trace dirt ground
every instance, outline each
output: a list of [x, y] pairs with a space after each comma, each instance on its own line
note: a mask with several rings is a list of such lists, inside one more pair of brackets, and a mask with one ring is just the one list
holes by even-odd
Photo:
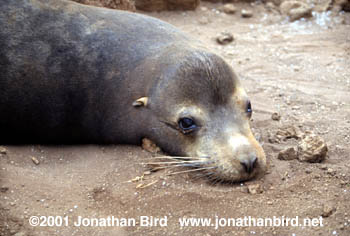
[[[195, 12], [172, 12], [152, 13], [151, 15], [171, 23], [202, 41], [228, 61], [241, 79], [251, 98], [254, 111], [253, 120], [254, 133], [263, 145], [269, 161], [268, 173], [261, 179], [233, 185], [214, 184], [191, 174], [166, 175], [166, 170], [149, 174], [144, 164], [152, 155], [139, 147], [129, 146], [38, 146], [5, 146], [0, 158], [0, 236], [55, 235], [193, 235], [291, 235], [350, 235], [350, 20], [350, 13], [326, 13], [315, 15], [313, 19], [291, 23], [274, 11], [270, 11], [262, 4], [251, 5], [247, 3], [236, 4], [238, 9], [244, 8], [254, 10], [253, 18], [241, 18], [239, 14], [229, 15], [216, 12], [220, 4], [203, 3]], [[311, 131], [325, 139], [329, 149], [327, 159], [321, 163], [306, 163], [295, 160], [285, 161], [277, 159], [278, 152], [298, 142], [293, 139], [277, 142], [271, 140], [278, 130], [292, 125], [304, 131]], [[298, 215], [300, 222], [305, 218], [322, 218], [323, 226], [235, 227], [231, 226], [181, 227], [178, 219], [194, 217], [216, 219], [241, 218], [246, 217], [257, 218], [287, 217], [294, 218]], [[138, 221], [135, 227], [77, 227], [72, 223], [79, 216], [90, 218], [101, 218], [111, 216], [118, 218], [134, 218]], [[50, 216], [69, 217], [69, 226], [53, 227], [29, 226], [30, 216]], [[139, 216], [167, 217], [167, 226], [140, 226]], [[218, 45], [214, 38], [222, 31], [231, 32], [235, 38], [232, 43], [224, 46]], [[256, 193], [248, 191], [248, 187], [259, 185], [261, 190]], [[270, 119], [273, 112], [277, 112], [282, 116], [279, 121]], [[144, 180], [129, 181], [146, 173]], [[34, 164], [33, 157], [40, 163]]]

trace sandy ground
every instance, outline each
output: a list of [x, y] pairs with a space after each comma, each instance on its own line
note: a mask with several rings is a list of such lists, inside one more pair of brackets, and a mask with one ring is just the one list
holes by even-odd
[[[161, 171], [144, 176], [144, 181], [130, 181], [148, 170], [141, 164], [151, 158], [151, 154], [138, 147], [130, 146], [5, 146], [7, 152], [0, 155], [0, 236], [47, 235], [198, 235], [350, 235], [350, 82], [350, 14], [326, 14], [315, 16], [312, 20], [290, 23], [275, 12], [268, 12], [264, 5], [237, 4], [238, 8], [254, 9], [254, 17], [247, 19], [236, 15], [228, 15], [215, 11], [220, 5], [205, 3], [196, 12], [173, 12], [153, 13], [152, 15], [175, 25], [204, 42], [229, 62], [240, 77], [252, 100], [254, 112], [253, 121], [254, 132], [263, 145], [269, 160], [269, 170], [264, 178], [234, 185], [214, 184], [190, 174], [167, 176]], [[277, 159], [277, 152], [297, 142], [292, 139], [275, 143], [268, 140], [280, 129], [291, 125], [305, 131], [309, 130], [324, 138], [329, 148], [327, 159], [322, 163], [306, 163], [295, 160], [285, 161]], [[306, 218], [321, 218], [323, 226], [237, 227], [227, 226], [181, 227], [178, 219], [194, 217], [221, 219], [246, 217], [261, 218], [272, 217], [299, 218], [299, 224]], [[113, 216], [117, 218], [136, 218], [136, 227], [79, 227], [72, 225], [78, 216], [93, 218]], [[30, 216], [57, 216], [68, 220], [68, 226], [44, 227], [33, 227], [28, 224]], [[167, 217], [167, 226], [141, 226], [139, 216]], [[215, 43], [215, 36], [222, 31], [232, 32], [235, 39], [230, 45], [222, 46]], [[247, 188], [252, 185], [260, 185], [261, 193], [251, 194]], [[277, 112], [282, 116], [280, 121], [271, 120], [272, 112]], [[40, 163], [36, 166], [31, 157], [36, 158]]]

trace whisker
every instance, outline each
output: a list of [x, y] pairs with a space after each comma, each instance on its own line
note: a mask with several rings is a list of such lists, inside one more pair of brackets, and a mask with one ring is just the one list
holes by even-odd
[[166, 168], [171, 169], [178, 167], [182, 167], [182, 165], [165, 165], [167, 166], [162, 166], [151, 168], [152, 171], [154, 171], [162, 169], [168, 169]]
[[[181, 156], [169, 156], [163, 155], [165, 156], [158, 156], [152, 157], [154, 161], [142, 163], [144, 165], [148, 166], [151, 171], [167, 170], [166, 176], [169, 176], [179, 174], [189, 173], [196, 172], [195, 179], [203, 178], [207, 177], [211, 184], [216, 185], [220, 180], [211, 170], [215, 169], [218, 167], [211, 165], [217, 161], [210, 159], [210, 156], [185, 156], [187, 157]], [[183, 167], [186, 168], [192, 168], [188, 169], [176, 171], [174, 169]]]
[[197, 175], [194, 177], [194, 180], [197, 180], [203, 178], [209, 178], [210, 180], [211, 176], [211, 175], [215, 174], [212, 172], [202, 173], [204, 172], [200, 172], [195, 174]]
[[204, 168], [199, 168], [188, 170], [181, 171], [175, 172], [173, 172], [167, 175], [173, 175], [178, 174], [191, 172], [205, 170], [212, 169], [216, 167], [202, 167]]
[[170, 159], [174, 160], [178, 159], [189, 160], [203, 160], [201, 159], [205, 160], [209, 158], [208, 156], [198, 157], [190, 157], [186, 156], [188, 157], [176, 156], [157, 156], [152, 158], [161, 159]]
[[217, 185], [220, 180], [218, 177], [214, 176], [212, 183], [213, 186]]
[[201, 177], [210, 177], [215, 174], [212, 172], [202, 172], [197, 174]]
[[180, 160], [182, 161], [175, 161], [169, 162], [171, 161], [167, 162], [152, 162], [146, 163], [144, 164], [155, 165], [170, 164], [186, 163], [201, 163], [197, 161], [198, 160], [194, 161], [190, 160], [192, 161], [186, 161]]

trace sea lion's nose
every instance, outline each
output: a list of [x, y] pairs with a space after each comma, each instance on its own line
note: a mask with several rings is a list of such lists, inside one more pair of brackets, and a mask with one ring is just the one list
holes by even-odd
[[245, 172], [249, 173], [248, 174], [252, 173], [257, 164], [257, 158], [254, 154], [254, 156], [252, 156], [246, 159], [240, 161], [241, 165], [244, 167]]

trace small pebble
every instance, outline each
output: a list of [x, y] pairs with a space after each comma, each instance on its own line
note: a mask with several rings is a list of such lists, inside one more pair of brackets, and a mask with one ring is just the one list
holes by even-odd
[[298, 158], [296, 149], [294, 147], [290, 147], [288, 148], [287, 148], [283, 150], [278, 153], [278, 159], [283, 160], [291, 160], [296, 159]]
[[334, 176], [336, 175], [336, 171], [330, 168], [328, 168], [326, 173], [329, 175]]
[[155, 153], [154, 154], [161, 152], [161, 150], [154, 142], [149, 139], [145, 138], [143, 138], [142, 141], [142, 148], [147, 151], [151, 153]]
[[289, 17], [291, 22], [299, 19], [302, 18], [308, 17], [312, 17], [312, 8], [311, 4], [305, 3], [301, 1], [289, 0], [285, 0], [287, 1], [283, 1], [280, 6], [280, 12], [284, 15], [290, 16]]
[[275, 9], [277, 7], [271, 2], [267, 2], [266, 5], [265, 5], [268, 10], [270, 10], [270, 11]]
[[13, 235], [15, 236], [26, 236], [27, 234], [26, 233], [21, 231], [22, 232], [18, 232]]
[[35, 165], [39, 165], [40, 163], [40, 162], [36, 157], [32, 156], [31, 159]]
[[319, 167], [321, 170], [328, 170], [328, 166], [327, 165], [323, 165]]
[[223, 11], [227, 14], [234, 14], [236, 12], [236, 8], [233, 4], [229, 3], [227, 4], [225, 4], [222, 8]]
[[231, 43], [234, 39], [233, 35], [231, 33], [225, 32], [221, 32], [216, 38], [217, 43], [222, 44], [220, 45], [225, 45]]
[[0, 154], [7, 154], [7, 149], [4, 147], [0, 146]]
[[321, 215], [324, 217], [328, 217], [333, 214], [336, 210], [337, 209], [333, 206], [326, 204], [323, 206], [323, 211]]
[[271, 115], [271, 119], [274, 120], [279, 121], [281, 119], [281, 115], [278, 113], [276, 112]]
[[241, 12], [241, 16], [244, 18], [249, 18], [253, 16], [253, 12], [250, 10], [242, 9]]
[[263, 192], [263, 190], [261, 186], [262, 185], [256, 184], [252, 184], [254, 185], [250, 185], [246, 186], [248, 187], [248, 192], [251, 194], [259, 194]]
[[4, 193], [8, 191], [9, 189], [9, 187], [3, 186], [1, 187], [0, 188], [0, 192]]
[[204, 16], [202, 17], [197, 21], [201, 24], [204, 25], [211, 23], [209, 22], [211, 22], [209, 18]]

